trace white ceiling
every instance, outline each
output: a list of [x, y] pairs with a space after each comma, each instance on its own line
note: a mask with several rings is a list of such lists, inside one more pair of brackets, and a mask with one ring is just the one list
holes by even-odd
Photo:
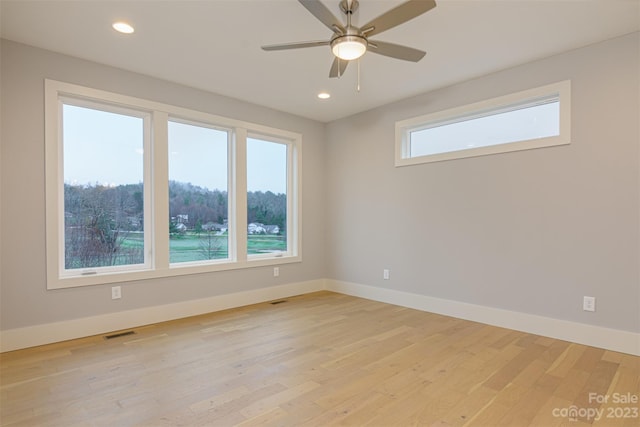
[[[426, 50], [427, 56], [417, 64], [368, 53], [361, 60], [361, 91], [356, 93], [357, 67], [352, 63], [340, 80], [327, 78], [333, 56], [327, 46], [265, 53], [260, 45], [301, 41], [330, 39], [330, 31], [295, 0], [204, 0], [198, 1], [110, 0], [58, 1], [0, 0], [1, 36], [7, 39], [145, 74], [325, 122], [370, 109], [391, 102], [530, 61], [640, 30], [640, 0], [437, 0], [437, 8], [400, 26], [377, 35], [376, 39]], [[358, 26], [399, 4], [404, 0], [361, 0], [353, 23]], [[113, 31], [110, 24], [117, 20], [126, 20], [136, 28], [136, 33], [126, 36]], [[333, 13], [342, 19], [337, 0], [322, 0]], [[321, 91], [331, 92], [331, 99], [323, 101], [315, 97]]]

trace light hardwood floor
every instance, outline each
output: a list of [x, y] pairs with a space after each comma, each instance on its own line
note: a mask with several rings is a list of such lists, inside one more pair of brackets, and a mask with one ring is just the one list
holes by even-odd
[[[280, 304], [262, 304], [134, 329], [135, 334], [108, 340], [99, 336], [1, 354], [1, 379], [0, 422], [3, 426], [200, 426], [254, 425], [313, 426], [340, 425], [507, 426], [640, 426], [637, 398], [640, 394], [640, 358], [633, 356], [328, 292], [289, 298]], [[602, 411], [599, 420], [589, 419], [587, 411]], [[625, 396], [631, 401], [620, 403]]]

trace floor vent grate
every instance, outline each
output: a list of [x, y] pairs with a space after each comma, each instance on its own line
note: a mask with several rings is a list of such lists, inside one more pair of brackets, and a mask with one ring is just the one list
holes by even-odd
[[127, 332], [113, 333], [115, 334], [106, 335], [105, 334], [104, 339], [112, 339], [121, 337], [126, 336], [133, 335], [136, 333], [133, 331], [125, 331]]

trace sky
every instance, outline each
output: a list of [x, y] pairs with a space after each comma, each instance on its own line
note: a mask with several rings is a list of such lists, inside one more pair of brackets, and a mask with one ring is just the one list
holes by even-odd
[[435, 126], [427, 129], [411, 132], [411, 156], [419, 156], [474, 148], [559, 135], [559, 102], [555, 101], [531, 107], [522, 108], [498, 114], [493, 114], [482, 117], [458, 121], [450, 124]]
[[[111, 185], [136, 184], [143, 181], [143, 119], [134, 117], [64, 104], [64, 121], [63, 137], [64, 149], [64, 183], [80, 185], [93, 184]], [[169, 179], [188, 183], [213, 190], [227, 190], [227, 132], [215, 129], [170, 121], [168, 130], [169, 138]], [[249, 138], [247, 142], [247, 173], [248, 191], [271, 191], [275, 193], [286, 193], [286, 145]]]

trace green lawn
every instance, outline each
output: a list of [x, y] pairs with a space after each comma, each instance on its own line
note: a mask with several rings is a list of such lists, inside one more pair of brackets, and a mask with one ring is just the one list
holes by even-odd
[[191, 233], [184, 233], [186, 234], [170, 238], [170, 263], [196, 261], [211, 259], [223, 259], [228, 257], [228, 238], [226, 235], [209, 237], [206, 233], [199, 236]]
[[286, 251], [286, 236], [276, 235], [248, 235], [248, 254], [255, 254], [266, 253], [276, 251]]
[[[217, 236], [213, 235], [209, 237], [206, 233], [197, 234], [188, 232], [182, 235], [170, 238], [170, 262], [174, 263], [196, 261], [200, 261], [210, 259], [224, 259], [228, 257], [228, 235]], [[257, 254], [266, 253], [274, 251], [286, 251], [286, 236], [278, 235], [248, 235], [248, 254]], [[122, 248], [143, 248], [143, 233], [129, 233], [122, 243]]]
[[[228, 236], [226, 235], [209, 237], [206, 233], [199, 236], [194, 233], [187, 233], [181, 236], [170, 238], [170, 263], [197, 261], [211, 259], [224, 259], [228, 257]], [[282, 251], [286, 250], [286, 236], [258, 235], [248, 235], [248, 254], [257, 254], [275, 251]]]

